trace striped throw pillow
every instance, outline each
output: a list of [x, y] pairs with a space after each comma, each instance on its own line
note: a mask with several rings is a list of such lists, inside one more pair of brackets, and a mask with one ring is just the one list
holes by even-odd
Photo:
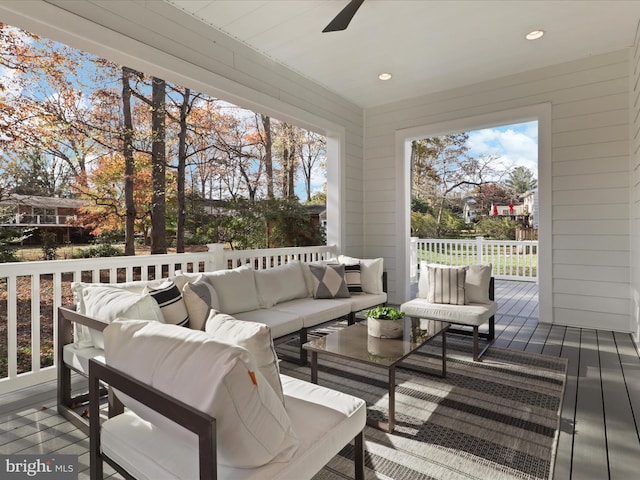
[[180, 291], [173, 281], [168, 281], [157, 287], [147, 287], [148, 294], [158, 303], [164, 318], [165, 323], [174, 324], [186, 327], [189, 327], [189, 318], [185, 304]]
[[362, 283], [361, 278], [361, 267], [359, 263], [357, 264], [345, 264], [345, 279], [348, 289], [351, 294], [358, 294], [363, 293]]
[[465, 305], [465, 282], [467, 267], [456, 267], [452, 268], [427, 266], [428, 284], [428, 293], [427, 300], [432, 303], [460, 305]]

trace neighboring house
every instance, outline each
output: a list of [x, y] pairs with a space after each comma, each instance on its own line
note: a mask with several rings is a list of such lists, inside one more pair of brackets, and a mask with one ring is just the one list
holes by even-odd
[[463, 217], [465, 224], [470, 224], [476, 218], [477, 214], [477, 202], [475, 198], [471, 196], [467, 196], [462, 199]]
[[83, 227], [77, 223], [79, 210], [84, 206], [84, 202], [80, 200], [64, 198], [13, 194], [0, 200], [0, 227], [12, 227], [35, 228], [36, 232], [26, 243], [39, 242], [39, 232], [46, 231], [55, 233], [57, 242], [62, 243], [77, 241], [85, 242], [87, 239]]
[[538, 190], [536, 187], [535, 189], [525, 192], [521, 197], [525, 211], [525, 213], [529, 215], [529, 226], [536, 229], [538, 228]]

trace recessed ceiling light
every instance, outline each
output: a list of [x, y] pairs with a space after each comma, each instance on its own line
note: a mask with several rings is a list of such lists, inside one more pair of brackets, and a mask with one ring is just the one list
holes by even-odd
[[390, 73], [388, 73], [384, 72], [386, 73], [381, 73], [378, 77], [379, 79], [384, 81], [389, 80], [393, 77], [392, 76]]
[[528, 40], [535, 40], [539, 39], [543, 36], [545, 32], [541, 30], [535, 30], [526, 34], [525, 38]]

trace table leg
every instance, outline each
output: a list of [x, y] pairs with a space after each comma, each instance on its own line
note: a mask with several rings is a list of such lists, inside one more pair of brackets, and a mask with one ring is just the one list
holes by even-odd
[[318, 357], [317, 352], [313, 351], [311, 353], [311, 383], [317, 384], [318, 382]]
[[395, 423], [395, 391], [396, 387], [395, 382], [396, 382], [395, 375], [395, 366], [393, 365], [389, 367], [389, 377], [388, 392], [389, 396], [388, 413], [388, 432], [390, 433], [394, 431]]
[[446, 346], [447, 340], [446, 333], [446, 329], [442, 331], [442, 378], [446, 377]]

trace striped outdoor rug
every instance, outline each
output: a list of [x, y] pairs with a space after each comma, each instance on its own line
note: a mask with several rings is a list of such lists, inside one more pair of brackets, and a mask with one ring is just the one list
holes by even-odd
[[[550, 479], [552, 475], [567, 365], [564, 359], [501, 349], [491, 347], [479, 363], [470, 362], [471, 339], [455, 335], [448, 335], [447, 379], [400, 369], [396, 371], [396, 428], [392, 435], [367, 426], [365, 431], [366, 475], [368, 479], [420, 480], [425, 479]], [[368, 415], [386, 419], [388, 405], [386, 369], [342, 360], [331, 356], [319, 355], [319, 384], [363, 398], [367, 403]], [[315, 480], [353, 478], [353, 447], [349, 444], [316, 476]], [[410, 363], [440, 368], [441, 345], [438, 338], [407, 359]], [[281, 361], [281, 373], [308, 380], [311, 369]], [[295, 354], [296, 341], [276, 347]], [[342, 325], [336, 324], [319, 333], [325, 333]]]

